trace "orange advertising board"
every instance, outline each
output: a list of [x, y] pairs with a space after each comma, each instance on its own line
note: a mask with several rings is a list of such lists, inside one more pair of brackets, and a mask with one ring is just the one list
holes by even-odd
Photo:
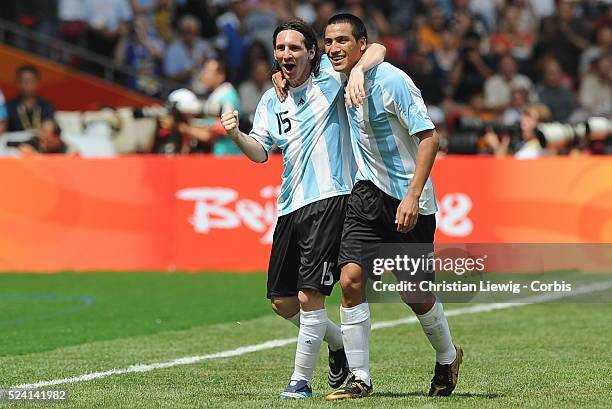
[[[118, 271], [135, 270], [188, 271], [205, 270], [228, 271], [266, 271], [276, 214], [275, 205], [282, 165], [279, 157], [274, 157], [264, 164], [255, 164], [242, 157], [220, 158], [202, 156], [180, 157], [130, 156], [116, 159], [86, 159], [71, 157], [8, 158], [0, 160], [0, 182], [3, 188], [3, 198], [0, 202], [0, 271]], [[436, 162], [433, 175], [439, 207], [436, 241], [442, 243], [581, 243], [612, 243], [612, 161], [608, 158], [552, 158], [530, 161], [484, 157], [447, 157]]]

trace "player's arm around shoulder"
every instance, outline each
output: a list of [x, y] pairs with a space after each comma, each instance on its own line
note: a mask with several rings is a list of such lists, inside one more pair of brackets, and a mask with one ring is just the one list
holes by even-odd
[[359, 61], [351, 70], [345, 92], [345, 102], [349, 108], [354, 105], [358, 106], [362, 104], [365, 98], [365, 91], [364, 87], [365, 81], [365, 73], [383, 62], [386, 54], [386, 47], [378, 43], [373, 43], [366, 46], [364, 53]]
[[239, 116], [238, 111], [232, 111], [221, 114], [221, 122], [227, 134], [245, 154], [250, 159], [255, 162], [260, 163], [265, 162], [268, 156], [266, 151], [262, 145], [253, 138], [239, 130]]

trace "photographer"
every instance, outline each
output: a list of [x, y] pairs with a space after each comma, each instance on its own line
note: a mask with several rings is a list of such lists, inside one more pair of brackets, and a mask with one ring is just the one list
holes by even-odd
[[188, 131], [192, 120], [197, 115], [202, 111], [202, 105], [193, 92], [187, 89], [183, 88], [174, 91], [168, 96], [167, 105], [167, 109], [161, 108], [153, 114], [139, 113], [135, 114], [135, 117], [146, 116], [155, 116], [157, 119], [157, 126], [155, 132], [151, 153], [168, 155], [185, 154], [197, 151], [198, 141], [192, 138]]
[[[546, 117], [546, 108], [536, 105], [532, 105], [527, 107], [522, 111], [519, 124], [520, 130], [520, 141], [517, 146], [513, 155], [516, 159], [534, 159], [548, 154], [547, 150], [543, 148], [538, 133], [538, 126], [542, 117]], [[510, 150], [512, 139], [508, 133], [498, 135], [492, 128], [488, 128], [483, 137], [483, 139], [487, 146], [492, 149], [495, 156], [507, 156]]]
[[58, 123], [53, 119], [45, 119], [42, 122], [34, 137], [26, 141], [19, 143], [17, 147], [22, 155], [43, 154], [64, 154], [69, 152], [68, 147], [61, 137], [61, 129]]

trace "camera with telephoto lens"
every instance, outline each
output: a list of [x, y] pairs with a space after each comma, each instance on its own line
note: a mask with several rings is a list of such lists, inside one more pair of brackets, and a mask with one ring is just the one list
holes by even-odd
[[[600, 146], [597, 153], [612, 153], [612, 148], [610, 135], [612, 131], [612, 121], [604, 117], [592, 117], [585, 121], [575, 124], [568, 124], [557, 122], [539, 124], [534, 131], [542, 148], [549, 146], [573, 146], [582, 147], [596, 143]], [[448, 153], [461, 154], [475, 154], [479, 153], [483, 145], [481, 141], [482, 136], [490, 129], [497, 134], [505, 134], [510, 136], [511, 140], [510, 144], [511, 148], [517, 147], [521, 142], [521, 132], [520, 125], [509, 125], [493, 122], [486, 122], [476, 118], [460, 118], [457, 123], [457, 132], [449, 138], [447, 149]]]
[[222, 109], [221, 105], [215, 102], [208, 101], [204, 102], [198, 99], [195, 93], [185, 88], [173, 91], [168, 97], [165, 106], [153, 106], [137, 108], [133, 108], [132, 112], [135, 119], [142, 118], [151, 118], [158, 119], [165, 116], [171, 115], [176, 123], [188, 122], [187, 115], [194, 117], [220, 117]]
[[605, 117], [591, 117], [585, 121], [575, 124], [567, 124], [556, 122], [539, 124], [537, 130], [542, 136], [542, 147], [568, 145], [583, 147], [588, 145], [592, 146], [596, 144], [600, 146], [597, 153], [608, 154], [612, 153], [612, 138], [609, 137], [612, 133], [612, 121]]
[[26, 140], [20, 141], [7, 141], [5, 146], [10, 147], [17, 148], [21, 145], [28, 145], [30, 146], [37, 151], [40, 152], [41, 148], [41, 144], [40, 139], [38, 136], [34, 136]]
[[457, 131], [449, 138], [447, 147], [448, 153], [455, 154], [476, 154], [480, 152], [483, 146], [481, 139], [484, 134], [489, 130], [491, 130], [498, 135], [503, 134], [509, 135], [511, 139], [511, 145], [517, 144], [520, 140], [520, 127], [518, 124], [514, 125], [508, 125], [497, 122], [490, 122], [484, 121], [479, 118], [471, 117], [462, 117], [457, 120]]

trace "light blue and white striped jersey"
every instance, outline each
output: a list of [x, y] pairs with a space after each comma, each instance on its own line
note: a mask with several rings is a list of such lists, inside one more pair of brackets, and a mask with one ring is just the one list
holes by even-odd
[[[366, 97], [363, 106], [348, 108], [352, 144], [358, 167], [356, 181], [363, 180], [370, 181], [387, 194], [400, 200], [404, 198], [414, 174], [419, 142], [416, 133], [435, 128], [428, 114], [419, 90], [406, 73], [390, 64], [383, 62], [366, 73], [364, 86]], [[434, 188], [430, 178], [428, 178], [419, 202], [419, 213], [427, 215], [437, 212]]]
[[255, 114], [253, 128], [249, 135], [261, 143], [267, 152], [276, 144], [282, 151], [284, 167], [280, 194], [278, 200], [278, 215], [285, 215], [313, 202], [340, 195], [350, 194], [356, 172], [343, 96], [342, 76], [334, 71], [327, 56], [322, 56], [319, 77], [312, 76], [301, 86], [290, 89], [286, 99], [282, 104], [278, 99], [273, 88], [265, 92], [258, 105]]

